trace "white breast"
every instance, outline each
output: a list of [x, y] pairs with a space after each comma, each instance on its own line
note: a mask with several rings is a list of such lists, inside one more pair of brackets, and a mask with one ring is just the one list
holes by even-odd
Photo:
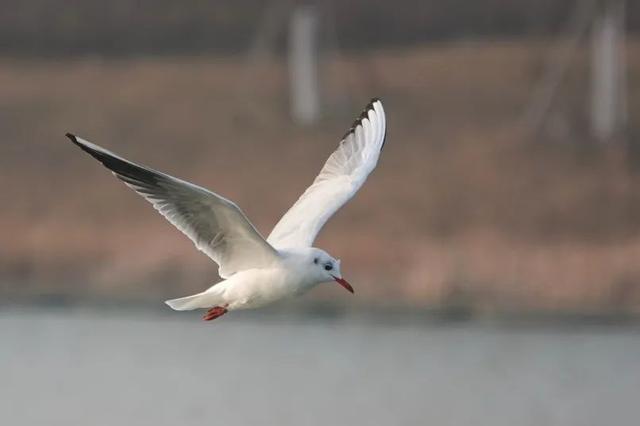
[[282, 268], [270, 268], [266, 269], [252, 269], [240, 272], [214, 287], [210, 290], [220, 291], [222, 298], [228, 305], [228, 310], [256, 308], [276, 301], [285, 298], [291, 297], [301, 293], [308, 287], [303, 285], [299, 278], [286, 269]]

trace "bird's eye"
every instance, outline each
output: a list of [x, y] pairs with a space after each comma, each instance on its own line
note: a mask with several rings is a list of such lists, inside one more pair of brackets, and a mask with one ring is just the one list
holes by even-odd
[[318, 264], [319, 259], [318, 258], [314, 258], [313, 262], [315, 263], [313, 264]]
[[333, 269], [333, 268], [332, 264], [326, 264], [324, 267], [325, 270], [329, 271]]

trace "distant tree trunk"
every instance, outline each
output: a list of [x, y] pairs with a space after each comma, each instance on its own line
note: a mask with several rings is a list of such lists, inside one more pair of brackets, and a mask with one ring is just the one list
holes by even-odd
[[297, 123], [307, 125], [317, 122], [320, 114], [320, 107], [318, 75], [318, 14], [316, 8], [311, 5], [301, 5], [296, 7], [291, 16], [289, 32], [289, 49], [288, 54], [290, 81], [290, 103], [292, 119]]
[[621, 135], [626, 118], [625, 87], [624, 89], [625, 78], [624, 53], [624, 0], [605, 1], [599, 14], [595, 19], [593, 28], [592, 43], [591, 110], [591, 128], [593, 136], [603, 142], [609, 142], [616, 136]]

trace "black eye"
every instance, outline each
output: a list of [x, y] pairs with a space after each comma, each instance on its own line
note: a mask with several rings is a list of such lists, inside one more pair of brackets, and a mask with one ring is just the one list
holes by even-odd
[[326, 264], [324, 267], [325, 270], [329, 271], [333, 269], [333, 268], [332, 264]]
[[318, 264], [319, 259], [318, 258], [314, 258], [313, 262], [315, 263], [313, 264]]

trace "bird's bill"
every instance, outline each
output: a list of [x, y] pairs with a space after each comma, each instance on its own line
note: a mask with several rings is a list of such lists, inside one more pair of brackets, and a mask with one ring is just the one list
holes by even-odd
[[332, 275], [332, 276], [336, 282], [346, 289], [348, 291], [353, 294], [354, 293], [354, 289], [353, 288], [345, 279], [337, 277]]

